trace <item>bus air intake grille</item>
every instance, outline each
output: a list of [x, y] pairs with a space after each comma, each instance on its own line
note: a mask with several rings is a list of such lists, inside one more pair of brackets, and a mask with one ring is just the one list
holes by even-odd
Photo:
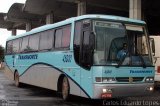
[[116, 77], [117, 82], [130, 82], [130, 79], [132, 79], [132, 82], [139, 82], [143, 81], [144, 77]]

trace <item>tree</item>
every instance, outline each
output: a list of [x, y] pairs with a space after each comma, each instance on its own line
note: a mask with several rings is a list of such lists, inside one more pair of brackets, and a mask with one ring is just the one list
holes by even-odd
[[0, 44], [0, 61], [1, 63], [4, 59], [4, 46], [3, 48]]

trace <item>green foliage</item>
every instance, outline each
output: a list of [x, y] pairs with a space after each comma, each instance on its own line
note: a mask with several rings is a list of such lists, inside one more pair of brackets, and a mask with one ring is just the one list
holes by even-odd
[[4, 46], [3, 48], [0, 44], [0, 62], [4, 60]]

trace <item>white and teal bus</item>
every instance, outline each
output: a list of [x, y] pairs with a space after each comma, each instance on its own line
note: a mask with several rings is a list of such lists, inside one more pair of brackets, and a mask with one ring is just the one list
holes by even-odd
[[[16, 86], [20, 86], [21, 83], [24, 83], [49, 89], [57, 91], [62, 93], [63, 99], [67, 99], [70, 95], [74, 95], [93, 99], [110, 98], [114, 98], [130, 96], [139, 96], [151, 94], [153, 92], [154, 76], [154, 71], [153, 60], [150, 46], [149, 41], [148, 33], [146, 27], [146, 23], [142, 21], [121, 17], [104, 15], [103, 15], [82, 15], [84, 16], [75, 17], [53, 24], [45, 25], [41, 27], [37, 28], [25, 33], [18, 36], [13, 36], [8, 39], [6, 43], [6, 52], [5, 59], [6, 65], [5, 72], [9, 77], [15, 81]], [[117, 58], [118, 51], [120, 50], [124, 44], [127, 46], [126, 51], [121, 58], [122, 59]]]

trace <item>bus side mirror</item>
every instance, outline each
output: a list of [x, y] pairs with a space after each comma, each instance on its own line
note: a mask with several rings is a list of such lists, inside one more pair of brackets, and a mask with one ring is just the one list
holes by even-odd
[[150, 40], [151, 50], [154, 57], [155, 55], [155, 42], [153, 38], [148, 39]]
[[83, 31], [81, 48], [80, 53], [81, 51], [80, 56], [81, 60], [79, 61], [81, 61], [81, 65], [85, 68], [89, 70], [93, 64], [93, 57], [94, 47], [95, 39], [94, 35], [95, 37], [94, 33], [91, 33], [90, 30], [85, 30], [87, 31]]
[[90, 50], [94, 50], [95, 44], [95, 36], [94, 32], [91, 32], [89, 38], [89, 42]]
[[93, 58], [95, 45], [95, 36], [94, 32], [90, 32], [89, 39], [89, 52], [88, 50], [89, 58], [89, 63], [91, 67], [93, 64]]

